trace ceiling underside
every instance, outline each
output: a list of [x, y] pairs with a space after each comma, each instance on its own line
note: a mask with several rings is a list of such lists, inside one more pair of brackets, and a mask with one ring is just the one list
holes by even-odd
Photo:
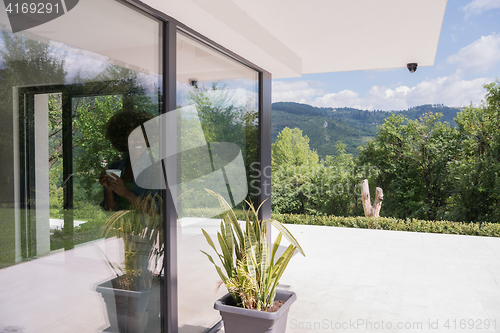
[[[143, 2], [175, 19], [231, 51], [269, 72], [276, 78], [300, 76], [304, 74], [406, 67], [407, 63], [414, 62], [421, 66], [433, 66], [447, 0], [232, 0], [144, 0]], [[119, 64], [125, 64], [130, 67], [158, 73], [160, 69], [158, 58], [158, 24], [112, 1], [80, 0], [79, 4], [71, 11], [57, 19], [26, 31], [23, 35], [39, 37], [45, 40], [57, 41], [113, 59]], [[2, 12], [0, 23], [3, 27], [8, 26], [7, 16]]]
[[272, 73], [274, 78], [298, 76], [303, 74], [407, 67], [406, 63], [415, 62], [422, 66], [432, 66], [434, 62], [447, 1], [442, 0], [274, 0], [145, 0], [144, 2], [174, 18], [230, 50]]

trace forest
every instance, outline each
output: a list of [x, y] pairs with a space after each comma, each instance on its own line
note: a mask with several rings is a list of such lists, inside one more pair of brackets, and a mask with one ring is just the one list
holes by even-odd
[[285, 127], [301, 129], [310, 139], [311, 146], [315, 148], [319, 156], [323, 158], [327, 155], [336, 155], [335, 142], [340, 141], [346, 145], [346, 151], [355, 156], [359, 155], [357, 148], [376, 136], [378, 126], [382, 125], [383, 121], [391, 115], [402, 115], [412, 120], [417, 119], [428, 112], [444, 114], [439, 120], [449, 122], [452, 126], [456, 127], [454, 119], [461, 108], [447, 107], [443, 105], [423, 105], [400, 111], [369, 111], [350, 108], [321, 108], [308, 105], [290, 102], [272, 103], [272, 137], [274, 142], [279, 134]]
[[[485, 96], [482, 104], [465, 107], [457, 112], [452, 123], [443, 120], [445, 116], [440, 112], [428, 112], [420, 114], [417, 110], [392, 113], [381, 122], [372, 138], [359, 145], [357, 156], [347, 151], [345, 142], [339, 140], [329, 143], [336, 148], [334, 154], [320, 155], [312, 140], [299, 128], [283, 127], [272, 146], [273, 212], [316, 215], [357, 216], [364, 215], [360, 197], [360, 184], [363, 179], [368, 179], [372, 192], [376, 186], [383, 188], [384, 194], [381, 216], [427, 220], [442, 220], [468, 222], [498, 222], [500, 217], [500, 80], [485, 85]], [[451, 108], [442, 107], [450, 116]], [[378, 118], [378, 111], [371, 117]]]

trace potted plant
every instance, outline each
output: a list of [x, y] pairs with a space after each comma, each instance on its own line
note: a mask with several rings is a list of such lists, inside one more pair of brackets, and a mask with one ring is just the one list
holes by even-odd
[[[223, 197], [211, 191], [207, 191], [218, 198], [223, 212], [220, 230], [217, 234], [217, 238], [220, 248], [220, 254], [208, 233], [201, 229], [208, 243], [216, 253], [222, 264], [222, 268], [217, 265], [209, 254], [202, 251], [214, 265], [229, 293], [216, 301], [214, 307], [220, 311], [224, 324], [224, 328], [227, 333], [285, 332], [288, 311], [291, 305], [297, 299], [294, 292], [277, 289], [280, 279], [296, 249], [305, 256], [304, 252], [292, 234], [279, 222], [275, 220], [260, 221], [258, 217], [260, 206], [256, 209], [248, 201], [249, 209], [245, 212], [246, 218], [244, 230], [240, 225], [234, 212]], [[280, 232], [271, 250], [267, 238], [267, 221]], [[291, 243], [281, 256], [277, 258], [278, 249], [283, 236]]]
[[150, 311], [149, 301], [151, 290], [160, 287], [160, 271], [157, 270], [158, 262], [162, 255], [164, 250], [161, 214], [161, 199], [158, 194], [150, 195], [137, 199], [131, 210], [117, 211], [108, 218], [104, 226], [103, 231], [104, 237], [115, 236], [123, 239], [124, 249], [124, 262], [120, 264], [115, 264], [105, 257], [107, 262], [115, 272], [116, 277], [98, 285], [95, 290], [103, 295], [111, 327], [108, 329], [113, 332], [144, 332], [148, 323], [148, 317], [157, 318], [159, 313], [159, 307], [157, 303], [154, 311]]

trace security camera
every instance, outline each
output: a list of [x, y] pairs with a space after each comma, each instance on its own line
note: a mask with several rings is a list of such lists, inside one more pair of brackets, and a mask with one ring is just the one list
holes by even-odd
[[410, 72], [410, 73], [414, 73], [417, 69], [418, 65], [417, 63], [409, 63], [408, 62], [407, 67]]
[[188, 79], [189, 85], [195, 88], [198, 88], [198, 80], [195, 78], [190, 78], [192, 79]]

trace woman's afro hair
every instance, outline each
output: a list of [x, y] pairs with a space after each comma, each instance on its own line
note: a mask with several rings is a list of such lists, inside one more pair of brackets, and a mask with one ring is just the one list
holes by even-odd
[[143, 111], [123, 110], [113, 115], [108, 121], [105, 127], [105, 138], [111, 142], [112, 146], [120, 152], [128, 152], [128, 136], [134, 129], [153, 118], [153, 115]]

